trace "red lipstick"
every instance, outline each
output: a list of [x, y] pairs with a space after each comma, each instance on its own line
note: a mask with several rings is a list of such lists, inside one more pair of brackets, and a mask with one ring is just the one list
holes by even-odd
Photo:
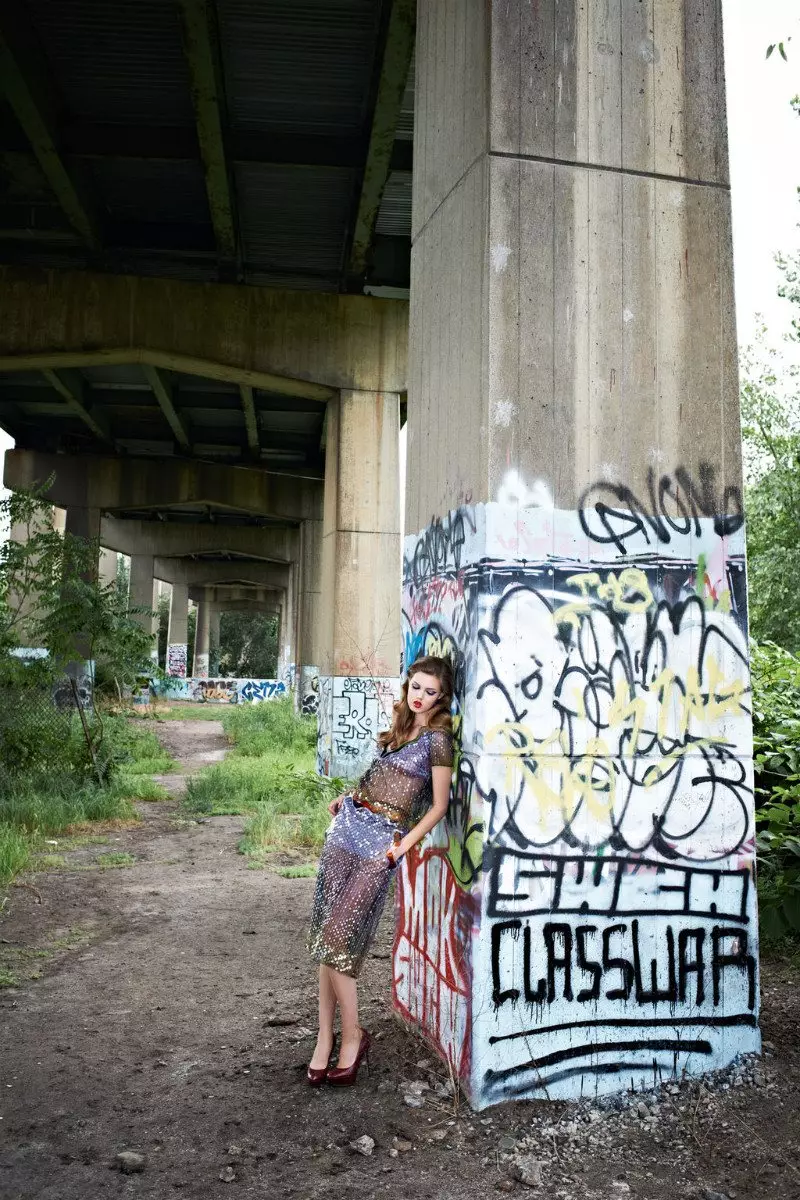
[[413, 701], [412, 703], [414, 708], [421, 708], [421, 701]]

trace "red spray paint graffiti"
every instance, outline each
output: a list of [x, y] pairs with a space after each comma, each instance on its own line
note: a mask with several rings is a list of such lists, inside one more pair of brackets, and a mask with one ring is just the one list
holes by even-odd
[[395, 1007], [404, 1018], [415, 1023], [450, 1065], [455, 1075], [465, 1082], [469, 1079], [471, 1055], [471, 938], [479, 920], [479, 900], [459, 886], [448, 860], [446, 848], [433, 847], [421, 853], [415, 848], [410, 852], [398, 877], [396, 899], [397, 917], [393, 959], [393, 997]]

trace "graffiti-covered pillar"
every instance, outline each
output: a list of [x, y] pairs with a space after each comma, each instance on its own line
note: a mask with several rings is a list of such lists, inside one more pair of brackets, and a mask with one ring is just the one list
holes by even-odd
[[419, 4], [410, 330], [408, 470], [403, 605], [405, 655], [447, 653], [456, 664], [458, 752], [449, 818], [403, 865], [394, 956], [395, 1004], [447, 1056], [477, 1107], [512, 1098], [576, 1098], [714, 1069], [759, 1046], [747, 608], [720, 6], [688, 4], [495, 3], [447, 6], [423, 0]]
[[392, 699], [398, 687], [400, 631], [399, 576], [399, 396], [395, 393], [343, 391], [326, 409], [322, 565], [323, 619], [321, 623], [320, 696], [318, 715], [318, 769], [322, 774], [356, 778], [375, 753], [375, 737], [390, 718]]
[[185, 678], [187, 674], [188, 630], [188, 584], [173, 582], [170, 600], [166, 667], [168, 674], [176, 677]]
[[199, 600], [196, 606], [196, 620], [193, 667], [192, 674], [194, 678], [207, 679], [209, 675], [210, 635], [210, 603], [206, 600]]

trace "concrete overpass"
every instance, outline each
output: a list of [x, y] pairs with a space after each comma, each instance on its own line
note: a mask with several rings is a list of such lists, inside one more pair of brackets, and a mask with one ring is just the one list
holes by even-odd
[[[18, 441], [5, 476], [11, 485], [50, 477], [70, 527], [138, 548], [145, 595], [157, 560], [191, 560], [221, 569], [175, 586], [243, 605], [280, 603], [288, 665], [318, 677], [320, 768], [358, 774], [399, 671], [400, 653], [448, 653], [456, 666], [459, 755], [449, 818], [400, 880], [394, 1004], [437, 1045], [477, 1105], [523, 1096], [574, 1097], [717, 1067], [758, 1046], [750, 725], [740, 454], [720, 0], [418, 2], [389, 0], [260, 4], [257, 0], [171, 0], [145, 5], [15, 0], [2, 10], [0, 146], [5, 181], [0, 249], [0, 422]], [[408, 461], [401, 612], [397, 442], [407, 395]], [[250, 577], [240, 558], [289, 567], [285, 588]]]

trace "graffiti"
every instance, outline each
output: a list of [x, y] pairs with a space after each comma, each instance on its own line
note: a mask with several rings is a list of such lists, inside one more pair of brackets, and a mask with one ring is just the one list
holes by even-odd
[[168, 644], [167, 648], [166, 663], [166, 669], [168, 674], [179, 678], [185, 678], [187, 675], [187, 647], [186, 643], [177, 643], [175, 644]]
[[148, 682], [155, 692], [164, 699], [204, 703], [254, 703], [278, 698], [286, 694], [287, 689], [283, 681], [274, 680], [226, 678], [209, 679], [192, 677], [184, 678], [169, 676], [162, 680], [153, 679]]
[[[65, 673], [57, 679], [53, 686], [53, 703], [58, 710], [75, 709], [76, 703], [83, 709], [90, 712], [93, 708], [93, 697], [95, 660], [88, 660], [84, 663], [72, 663]], [[46, 657], [47, 653], [36, 650], [24, 651], [21, 657]], [[73, 680], [76, 687], [73, 691]]]
[[318, 770], [323, 774], [339, 775], [346, 778], [358, 778], [375, 756], [377, 735], [390, 725], [393, 705], [399, 694], [399, 680], [392, 678], [321, 676], [318, 721]]
[[202, 653], [195, 653], [195, 670], [194, 677], [198, 679], [207, 679], [209, 672], [209, 655]]
[[[469, 945], [474, 915], [468, 905], [457, 902], [460, 890], [444, 852], [435, 845], [422, 853], [415, 847], [408, 856], [406, 869], [398, 878], [396, 894], [396, 928], [393, 954], [394, 966], [393, 990], [395, 1005], [405, 1018], [414, 1022], [445, 1057], [457, 1077], [467, 1078], [470, 1070], [471, 991], [469, 984]], [[419, 912], [429, 912], [430, 920], [419, 922]]]
[[[744, 525], [743, 505], [740, 489], [729, 485], [720, 496], [716, 493], [715, 468], [704, 462], [699, 468], [699, 481], [695, 481], [683, 467], [676, 468], [674, 478], [663, 474], [656, 482], [656, 473], [652, 467], [647, 470], [649, 505], [642, 503], [628, 487], [603, 481], [593, 485], [582, 495], [580, 503], [580, 517], [583, 530], [595, 542], [613, 544], [621, 553], [625, 552], [627, 542], [640, 536], [649, 544], [652, 537], [656, 542], [669, 543], [674, 536], [694, 532], [698, 537], [701, 531], [701, 518], [713, 518], [713, 530], [720, 538], [736, 532]], [[669, 513], [670, 503], [675, 512]]]
[[[448, 817], [402, 870], [394, 997], [399, 1012], [417, 1024], [453, 1065], [477, 1107], [512, 1097], [573, 1098], [718, 1068], [740, 1052], [757, 1049], [757, 928], [753, 882], [753, 796], [743, 528], [739, 492], [716, 493], [713, 470], [702, 468], [697, 484], [683, 471], [650, 480], [648, 505], [621, 486], [603, 483], [589, 489], [578, 512], [498, 504], [475, 505], [406, 540], [403, 611], [404, 662], [431, 651], [451, 658], [456, 679], [457, 755]], [[441, 938], [446, 962], [457, 961], [458, 971], [446, 989], [427, 960], [437, 963]], [[434, 850], [438, 866], [421, 869]]]
[[317, 714], [319, 706], [319, 673], [316, 667], [306, 666], [301, 669], [301, 687], [300, 710], [302, 715], [313, 716]]
[[239, 679], [235, 681], [237, 698], [239, 702], [257, 703], [277, 698], [286, 695], [288, 690], [286, 683], [282, 680], [271, 680]]

